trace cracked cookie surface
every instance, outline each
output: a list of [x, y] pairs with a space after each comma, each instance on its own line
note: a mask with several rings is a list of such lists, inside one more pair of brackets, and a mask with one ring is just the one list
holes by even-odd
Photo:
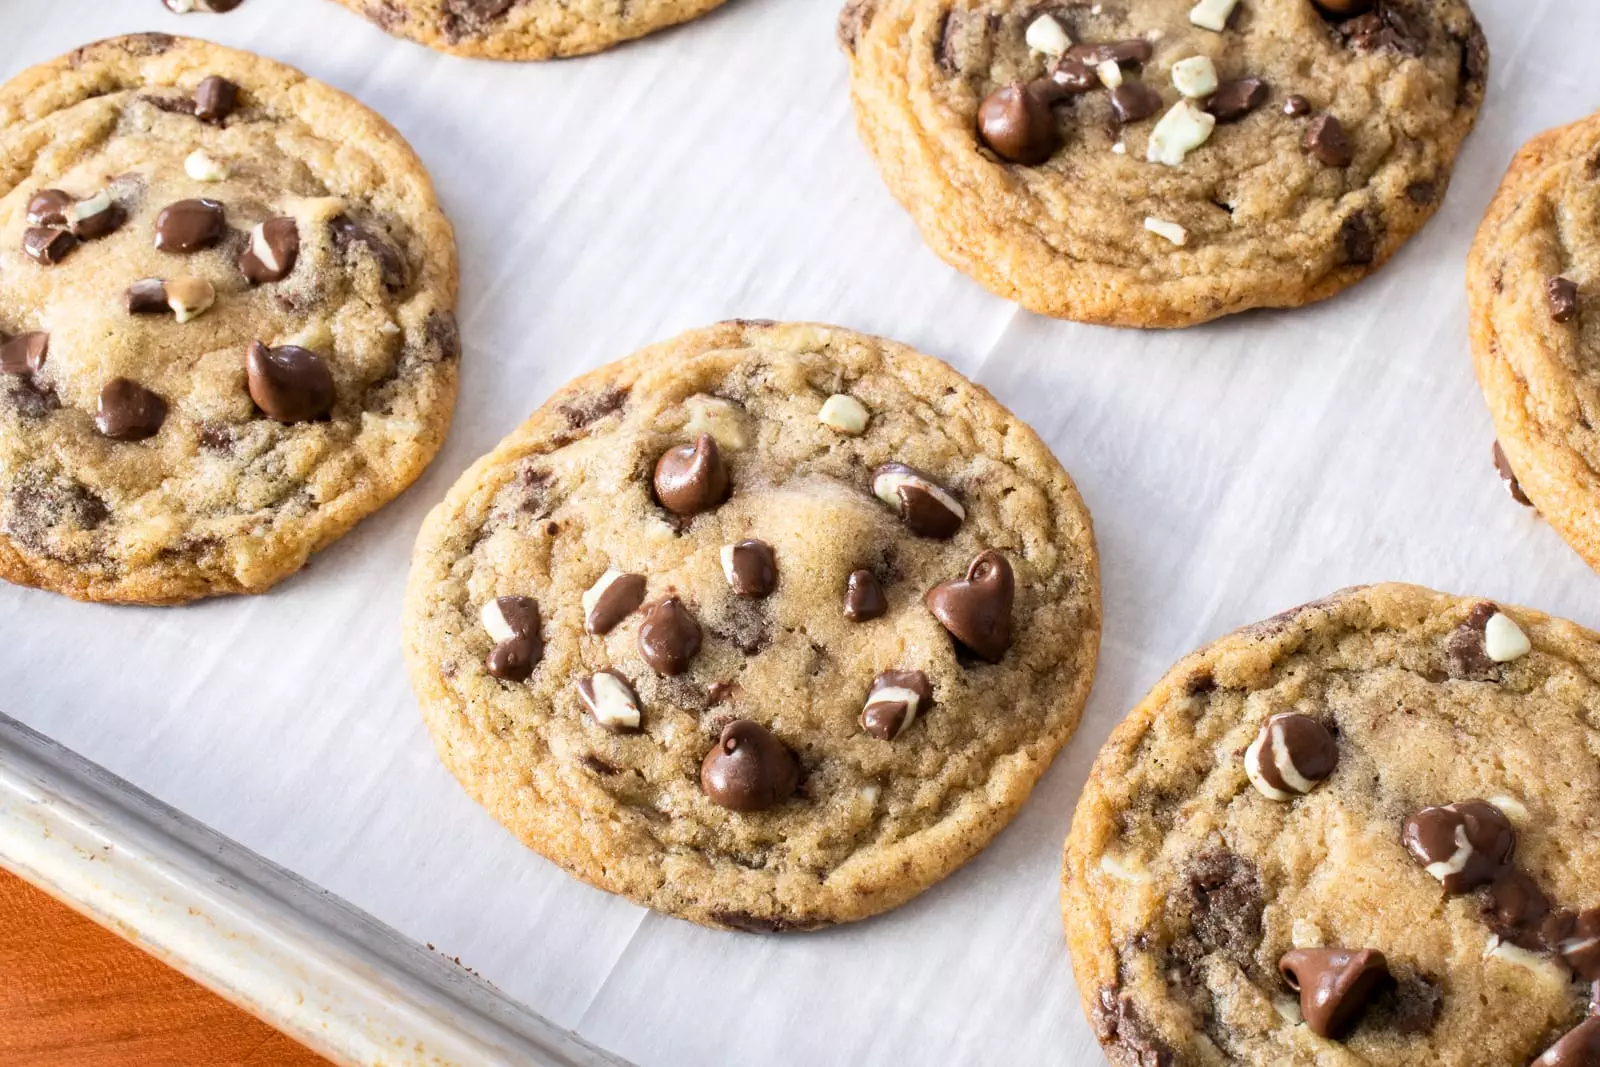
[[[0, 385], [0, 576], [84, 599], [163, 603], [222, 593], [259, 592], [302, 567], [308, 557], [406, 488], [432, 458], [447, 431], [457, 388], [456, 247], [422, 165], [394, 129], [356, 101], [277, 62], [203, 42], [151, 34], [106, 40], [25, 72], [0, 89]], [[278, 354], [256, 367], [249, 353], [257, 342]]]
[[[1113, 1064], [1525, 1064], [1584, 1022], [1600, 961], [1578, 933], [1600, 921], [1600, 836], [1600, 637], [1570, 623], [1525, 610], [1400, 584], [1346, 590], [1226, 636], [1178, 663], [1113, 734], [1097, 759], [1075, 815], [1064, 858], [1064, 915], [1079, 993]], [[1348, 1013], [1341, 1030], [1321, 1037], [1329, 1002], [1304, 1010], [1283, 969], [1329, 966], [1343, 980], [1375, 962], [1384, 980], [1370, 989], [1331, 980], [1332, 1006]], [[1317, 766], [1293, 791], [1257, 780], [1264, 735], [1276, 771]], [[1329, 741], [1331, 751], [1274, 737], [1269, 727], [1288, 720]], [[1450, 826], [1465, 810], [1480, 820], [1451, 842]], [[1443, 849], [1427, 830], [1429, 819], [1445, 822]]]
[[[1378, 268], [1432, 215], [1446, 192], [1454, 160], [1482, 102], [1489, 51], [1465, 0], [1324, 1], [1325, 12], [1310, 0], [1207, 0], [1133, 0], [1046, 4], [985, 0], [850, 0], [840, 20], [859, 132], [888, 185], [941, 257], [997, 293], [1043, 314], [1097, 323], [1154, 327], [1187, 326], [1253, 307], [1290, 307], [1328, 297]], [[1215, 31], [1190, 20], [1206, 7], [1222, 12]], [[981, 114], [980, 106], [1010, 86], [1028, 95], [998, 100]]]
[[727, 0], [339, 0], [343, 5], [364, 16], [389, 33], [415, 41], [443, 52], [470, 57], [506, 60], [539, 60], [592, 53], [698, 17], [720, 6]]
[[[425, 523], [414, 557], [403, 628], [411, 677], [442, 758], [472, 796], [531, 847], [591, 883], [656, 909], [707, 924], [749, 930], [803, 929], [862, 918], [898, 905], [968, 860], [1012, 817], [1076, 725], [1091, 682], [1100, 631], [1098, 572], [1089, 518], [1068, 476], [1033, 432], [948, 366], [895, 343], [828, 326], [739, 322], [691, 332], [573, 381], [465, 475]], [[1009, 598], [995, 577], [1002, 569], [1014, 579]], [[958, 648], [957, 630], [979, 646]]]
[[1500, 447], [1494, 459], [1519, 503], [1532, 504], [1592, 567], [1600, 567], [1600, 324], [1600, 114], [1535, 137], [1517, 154], [1477, 234], [1468, 268], [1471, 334], [1476, 372], [1491, 411]]

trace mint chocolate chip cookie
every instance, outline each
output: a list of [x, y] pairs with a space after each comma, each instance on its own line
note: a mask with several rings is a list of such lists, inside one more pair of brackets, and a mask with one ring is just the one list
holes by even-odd
[[826, 326], [739, 321], [691, 332], [571, 382], [463, 477], [425, 523], [414, 557], [403, 624], [410, 674], [441, 756], [470, 794], [527, 844], [587, 881], [655, 909], [713, 926], [758, 931], [805, 929], [863, 918], [904, 902], [972, 857], [1010, 820], [1076, 726], [1093, 676], [1101, 624], [1097, 564], [1089, 518], [1068, 476], [1033, 432], [945, 364], [888, 341]]
[[1350, 589], [1238, 631], [1181, 660], [1113, 733], [1091, 771], [1065, 850], [1062, 906], [1082, 1004], [1113, 1064], [1384, 1065], [1591, 1064], [1600, 1039], [1594, 992], [1600, 973], [1600, 760], [1600, 636], [1529, 610], [1402, 585]]
[[850, 0], [840, 18], [839, 39], [849, 59], [858, 130], [888, 184], [940, 256], [1003, 296], [1043, 314], [1097, 323], [1153, 327], [1187, 326], [1251, 308], [1297, 306], [1335, 294], [1378, 268], [1433, 214], [1445, 193], [1455, 158], [1483, 99], [1489, 53], [1466, 0], [1133, 0], [1042, 4], [1009, 0]]
[[456, 262], [453, 236], [420, 162], [390, 125], [345, 95], [270, 60], [199, 41], [149, 34], [103, 41], [28, 71], [0, 88], [0, 533], [0, 577], [90, 600], [171, 603], [209, 595], [263, 591], [405, 488], [435, 455], [449, 424], [457, 383]]

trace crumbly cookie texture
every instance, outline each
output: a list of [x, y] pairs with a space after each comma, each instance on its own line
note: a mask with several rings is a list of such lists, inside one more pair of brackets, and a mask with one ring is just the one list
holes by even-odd
[[388, 32], [454, 55], [503, 60], [539, 60], [592, 53], [701, 16], [727, 0], [339, 0], [343, 5], [364, 16]]
[[1576, 1066], [1593, 1058], [1566, 1058], [1595, 1035], [1590, 984], [1600, 977], [1600, 836], [1600, 636], [1536, 612], [1399, 584], [1350, 589], [1238, 631], [1180, 661], [1116, 730], [1098, 757], [1075, 815], [1064, 858], [1064, 918], [1082, 1002], [1113, 1064], [1529, 1064]]
[[973, 856], [1014, 814], [1077, 724], [1094, 668], [1101, 625], [1097, 565], [1089, 517], [1068, 476], [1034, 433], [947, 365], [891, 342], [827, 326], [738, 321], [691, 332], [573, 381], [467, 473], [426, 521], [414, 555], [403, 625], [411, 677], [442, 757], [467, 790], [524, 842], [586, 881], [658, 910], [710, 925], [752, 931], [807, 929], [867, 917], [905, 901]]
[[1130, 0], [1045, 4], [990, 0], [850, 0], [840, 18], [839, 39], [849, 59], [858, 130], [888, 184], [938, 255], [1001, 295], [1043, 314], [1096, 323], [1149, 327], [1183, 327], [1254, 307], [1294, 307], [1330, 296], [1377, 269], [1433, 214], [1445, 194], [1456, 154], [1482, 102], [1489, 52], [1465, 0]]
[[0, 577], [90, 600], [171, 603], [209, 595], [263, 591], [405, 488], [433, 457], [448, 428], [457, 387], [456, 260], [453, 235], [418, 159], [391, 126], [352, 99], [277, 62], [199, 41], [148, 33], [104, 41], [25, 72], [0, 89]]
[[1476, 373], [1488, 402], [1499, 440], [1494, 452], [1495, 465], [1517, 503], [1534, 506], [1591, 566], [1600, 569], [1600, 401], [1600, 305], [1595, 302], [1600, 279], [1600, 114], [1536, 137], [1517, 154], [1477, 234], [1467, 269], [1471, 335]]

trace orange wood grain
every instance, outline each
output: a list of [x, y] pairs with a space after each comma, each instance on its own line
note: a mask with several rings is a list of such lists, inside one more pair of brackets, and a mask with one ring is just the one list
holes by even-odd
[[330, 1067], [327, 1061], [14, 876], [0, 870], [0, 1065], [7, 1067], [225, 1067]]

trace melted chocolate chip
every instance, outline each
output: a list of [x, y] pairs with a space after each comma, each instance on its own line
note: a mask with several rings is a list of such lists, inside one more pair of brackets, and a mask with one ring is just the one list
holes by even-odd
[[323, 358], [297, 345], [269, 348], [258, 341], [252, 343], [247, 353], [246, 366], [248, 387], [251, 398], [262, 411], [276, 421], [288, 424], [314, 420], [329, 414], [336, 400], [335, 382]]
[[1048, 76], [1049, 80], [1057, 89], [1061, 93], [1069, 95], [1086, 93], [1098, 89], [1101, 83], [1095, 70], [1079, 57], [1063, 56], [1055, 65]]
[[1333, 168], [1349, 167], [1354, 158], [1354, 149], [1340, 121], [1332, 114], [1323, 114], [1312, 120], [1306, 131], [1303, 141], [1305, 149], [1323, 165]]
[[1119, 124], [1128, 125], [1149, 118], [1161, 109], [1163, 101], [1158, 92], [1142, 82], [1127, 81], [1109, 93], [1111, 106]]
[[860, 569], [851, 573], [847, 580], [843, 609], [845, 617], [854, 621], [867, 621], [881, 617], [887, 612], [887, 602], [879, 582], [870, 570]]
[[776, 589], [777, 575], [775, 556], [771, 546], [760, 540], [748, 539], [725, 548], [724, 566], [731, 587], [736, 595], [748, 597], [766, 597]]
[[376, 263], [382, 285], [392, 290], [403, 288], [406, 275], [405, 264], [400, 255], [390, 243], [371, 228], [347, 215], [340, 215], [329, 222], [337, 250], [348, 259], [352, 251], [371, 258]]
[[653, 484], [657, 502], [674, 515], [688, 517], [714, 508], [726, 499], [730, 490], [729, 474], [716, 442], [710, 434], [702, 433], [693, 444], [678, 445], [665, 451], [658, 459], [654, 471]]
[[1564, 916], [1557, 930], [1551, 930], [1547, 923], [1547, 932], [1560, 935], [1550, 937], [1549, 941], [1578, 977], [1587, 982], [1600, 981], [1600, 908], [1591, 908], [1575, 916]]
[[946, 540], [958, 531], [965, 517], [964, 510], [951, 493], [925, 473], [902, 463], [887, 463], [876, 468], [873, 474], [873, 492], [878, 499], [895, 508], [908, 528], [919, 536]]
[[78, 244], [78, 239], [69, 232], [41, 227], [30, 227], [24, 231], [22, 246], [25, 253], [40, 264], [48, 266], [57, 264], [69, 254]]
[[195, 90], [193, 112], [196, 118], [209, 123], [220, 123], [235, 110], [239, 86], [220, 76], [212, 75], [203, 79]]
[[109, 382], [100, 393], [95, 423], [98, 430], [105, 437], [119, 441], [139, 441], [155, 435], [164, 423], [169, 408], [162, 397], [128, 378], [116, 378]]
[[1245, 858], [1227, 850], [1214, 849], [1197, 854], [1189, 865], [1186, 880], [1191, 907], [1194, 939], [1207, 951], [1219, 952], [1243, 966], [1250, 963], [1261, 940], [1263, 898], [1259, 877], [1253, 865]]
[[1515, 842], [1515, 833], [1510, 823], [1499, 809], [1481, 799], [1441, 806], [1427, 807], [1406, 819], [1402, 840], [1411, 853], [1450, 894], [1464, 893], [1493, 882], [1508, 871]]
[[1515, 502], [1524, 506], [1532, 507], [1533, 503], [1521, 487], [1499, 442], [1495, 440], [1492, 450], [1492, 458], [1493, 464], [1508, 493]]
[[171, 310], [164, 280], [157, 278], [147, 278], [134, 282], [125, 292], [124, 300], [126, 309], [129, 314], [155, 314], [166, 313]]
[[1546, 921], [1551, 918], [1550, 901], [1534, 880], [1521, 870], [1509, 869], [1482, 890], [1482, 905], [1486, 923], [1501, 939], [1529, 949], [1538, 949], [1546, 947], [1543, 935]]
[[1057, 120], [1045, 95], [1018, 82], [997, 89], [985, 98], [979, 108], [978, 127], [982, 142], [1004, 160], [1023, 165], [1038, 165], [1048, 160], [1063, 143]]
[[183, 254], [193, 253], [215, 245], [225, 232], [224, 210], [220, 202], [209, 199], [185, 199], [169, 205], [158, 214], [155, 225], [155, 247], [159, 250]]
[[1549, 279], [1546, 286], [1546, 295], [1550, 315], [1553, 321], [1563, 324], [1571, 321], [1578, 316], [1579, 308], [1579, 291], [1576, 283], [1566, 278], [1557, 276]]
[[1015, 588], [1014, 576], [1010, 563], [1002, 553], [988, 549], [972, 560], [964, 578], [940, 583], [925, 595], [925, 605], [960, 644], [988, 662], [999, 662], [1012, 643], [1012, 611]]
[[1494, 681], [1500, 677], [1499, 665], [1488, 656], [1485, 646], [1485, 629], [1488, 619], [1499, 610], [1492, 602], [1479, 602], [1460, 625], [1447, 637], [1445, 645], [1446, 659], [1450, 676], [1461, 680]]
[[1594, 1067], [1600, 1063], [1600, 1016], [1591, 1016], [1557, 1041], [1534, 1061], [1531, 1067]]
[[1302, 1013], [1308, 1028], [1323, 1038], [1335, 1038], [1346, 1032], [1358, 1018], [1375, 992], [1390, 980], [1387, 962], [1382, 952], [1366, 949], [1355, 951], [1337, 948], [1304, 948], [1290, 951], [1280, 959], [1279, 969], [1286, 982], [1300, 994]]
[[1131, 998], [1120, 995], [1117, 988], [1101, 987], [1092, 1009], [1092, 1021], [1098, 1038], [1112, 1055], [1111, 1060], [1117, 1064], [1132, 1064], [1141, 1067], [1176, 1067], [1179, 1061], [1176, 1054], [1155, 1029], [1143, 1019]]
[[868, 735], [884, 740], [894, 740], [932, 703], [932, 687], [923, 671], [888, 670], [876, 676], [869, 691], [859, 720], [862, 728]]
[[49, 336], [45, 331], [31, 331], [0, 341], [0, 372], [12, 375], [32, 374], [42, 368], [47, 357]]
[[798, 762], [791, 750], [763, 726], [750, 720], [740, 719], [729, 723], [722, 731], [718, 741], [703, 760], [701, 770], [702, 788], [709, 799], [720, 806], [736, 812], [757, 812], [776, 806], [794, 793], [800, 780]]
[[1273, 716], [1264, 724], [1257, 738], [1246, 752], [1246, 769], [1251, 780], [1263, 794], [1274, 800], [1287, 801], [1298, 795], [1305, 795], [1333, 773], [1338, 759], [1337, 743], [1328, 729], [1314, 719], [1297, 713], [1282, 713]]
[[636, 574], [619, 574], [610, 579], [586, 611], [585, 628], [588, 633], [595, 635], [606, 635], [642, 604], [646, 593], [647, 581], [644, 575]]
[[238, 268], [249, 283], [256, 285], [280, 281], [291, 272], [297, 259], [300, 243], [296, 221], [289, 217], [277, 217], [265, 221], [252, 229], [249, 244], [240, 255], [237, 262]]
[[506, 681], [519, 682], [527, 680], [542, 657], [543, 648], [540, 636], [536, 631], [528, 634], [517, 634], [496, 644], [486, 659], [486, 668], [493, 677]]
[[30, 225], [57, 228], [66, 228], [70, 221], [69, 211], [77, 204], [76, 198], [59, 189], [45, 189], [37, 193], [30, 199], [27, 209], [27, 217]]
[[638, 643], [642, 656], [653, 669], [664, 676], [675, 676], [685, 672], [701, 648], [702, 632], [699, 624], [677, 596], [669, 596], [649, 608], [639, 630]]
[[1222, 83], [1207, 102], [1206, 109], [1220, 122], [1225, 123], [1237, 121], [1261, 106], [1268, 97], [1268, 86], [1263, 79], [1256, 77], [1247, 77]]

